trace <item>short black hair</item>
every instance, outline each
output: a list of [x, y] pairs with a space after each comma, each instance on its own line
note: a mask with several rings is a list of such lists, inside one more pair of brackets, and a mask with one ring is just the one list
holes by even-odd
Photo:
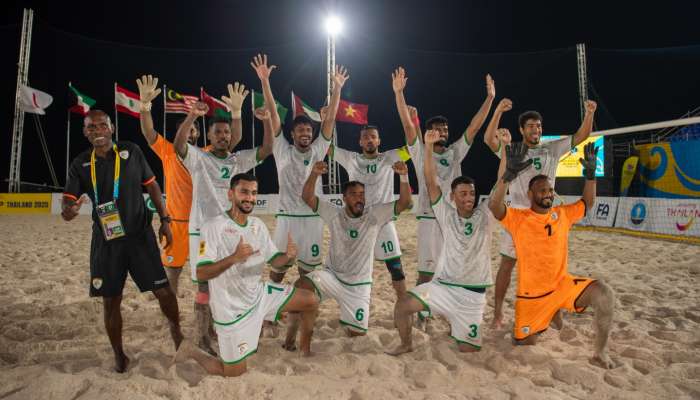
[[428, 119], [425, 124], [426, 130], [429, 130], [433, 128], [433, 125], [438, 124], [448, 124], [448, 120], [445, 116], [437, 115], [439, 116], [435, 116]]
[[539, 174], [530, 179], [528, 186], [528, 190], [531, 190], [532, 186], [537, 182], [541, 180], [549, 180], [549, 178], [548, 176], [543, 174]]
[[239, 181], [255, 182], [257, 183], [258, 182], [257, 177], [251, 174], [247, 173], [240, 173], [233, 176], [230, 182], [230, 187], [233, 188], [237, 185]]
[[310, 125], [313, 129], [314, 123], [313, 125], [313, 120], [307, 116], [303, 114], [300, 114], [294, 118], [291, 125], [291, 129], [292, 131], [299, 125]]
[[451, 190], [454, 191], [458, 185], [463, 184], [472, 185], [476, 184], [473, 178], [466, 176], [459, 176], [452, 181], [451, 186]]
[[360, 186], [364, 188], [365, 186], [362, 182], [356, 181], [350, 181], [343, 183], [341, 188], [343, 196], [344, 195], [345, 195], [347, 191], [351, 188], [356, 186]]
[[542, 117], [540, 113], [536, 111], [527, 111], [519, 115], [518, 121], [520, 128], [524, 128], [525, 125], [528, 120], [534, 120], [542, 122], [543, 121]]
[[225, 117], [221, 116], [216, 116], [208, 121], [208, 129], [212, 129], [213, 125], [219, 123], [230, 124], [231, 121], [230, 118]]
[[364, 125], [360, 128], [360, 132], [367, 130], [375, 130], [379, 131], [379, 130], [378, 126], [374, 125]]

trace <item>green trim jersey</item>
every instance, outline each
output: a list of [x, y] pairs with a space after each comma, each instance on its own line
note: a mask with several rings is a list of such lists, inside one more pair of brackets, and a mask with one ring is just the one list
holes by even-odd
[[[463, 135], [453, 143], [442, 153], [433, 152], [432, 156], [436, 166], [438, 183], [443, 193], [448, 195], [451, 191], [451, 184], [454, 179], [462, 175], [461, 167], [461, 163], [471, 147], [466, 138], [466, 135]], [[417, 137], [413, 143], [408, 146], [409, 151], [417, 176], [419, 186], [418, 201], [417, 218], [433, 218], [434, 216], [425, 182], [423, 167], [424, 145]]]
[[550, 141], [544, 142], [537, 146], [528, 150], [526, 158], [533, 160], [533, 164], [518, 175], [509, 185], [509, 194], [508, 198], [511, 207], [520, 208], [530, 208], [531, 205], [527, 194], [529, 182], [534, 176], [541, 174], [547, 175], [551, 180], [553, 186], [555, 182], [557, 168], [560, 158], [569, 152], [573, 146], [573, 136]]
[[334, 159], [339, 162], [348, 173], [350, 181], [359, 181], [365, 185], [365, 197], [367, 205], [374, 205], [394, 201], [396, 197], [394, 194], [394, 178], [393, 163], [401, 161], [398, 148], [381, 153], [375, 158], [366, 158], [363, 154], [349, 151], [336, 147], [334, 149]]
[[333, 273], [341, 283], [348, 285], [358, 285], [371, 283], [372, 277], [372, 269], [374, 258], [374, 246], [381, 227], [390, 221], [395, 215], [395, 202], [384, 203], [366, 208], [361, 216], [354, 218], [349, 216], [344, 208], [338, 207], [318, 198], [317, 212], [328, 226], [330, 234], [329, 252], [324, 266]]
[[225, 213], [208, 221], [201, 229], [199, 247], [199, 258], [198, 267], [216, 262], [233, 254], [239, 243], [242, 239], [253, 248], [254, 253], [243, 263], [235, 264], [218, 276], [208, 281], [210, 290], [210, 303], [213, 318], [216, 323], [225, 325], [234, 322], [248, 313], [258, 304], [264, 291], [262, 276], [265, 265], [281, 254], [272, 241], [266, 225], [257, 217], [249, 217], [245, 226], [240, 225]]
[[488, 207], [488, 200], [484, 201], [473, 210], [473, 214], [468, 218], [464, 218], [459, 215], [456, 208], [447, 202], [442, 195], [432, 206], [436, 219], [441, 229], [444, 238], [441, 253], [435, 271], [435, 280], [443, 284], [474, 288], [491, 286], [493, 283], [491, 271], [491, 265], [490, 250], [492, 234], [497, 221]]
[[[308, 216], [314, 214], [302, 199], [302, 190], [315, 162], [322, 161], [325, 157], [331, 142], [320, 134], [311, 145], [309, 151], [302, 153], [285, 139], [284, 134], [280, 132], [273, 140], [273, 150], [277, 171], [279, 187], [279, 201], [278, 214], [284, 214], [292, 216]], [[322, 195], [321, 179], [319, 179], [316, 184], [315, 192], [318, 197]]]
[[258, 155], [258, 148], [238, 151], [224, 158], [220, 158], [209, 152], [187, 143], [187, 153], [182, 161], [192, 177], [192, 202], [189, 220], [189, 232], [194, 232], [201, 227], [206, 220], [220, 215], [231, 207], [228, 197], [228, 192], [230, 188], [230, 180], [235, 174], [247, 172], [259, 164]]

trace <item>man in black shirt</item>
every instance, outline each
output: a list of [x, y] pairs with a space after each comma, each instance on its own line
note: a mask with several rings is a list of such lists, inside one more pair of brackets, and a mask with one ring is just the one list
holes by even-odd
[[101, 110], [91, 110], [85, 118], [83, 132], [92, 145], [92, 149], [83, 152], [73, 160], [63, 196], [61, 216], [68, 222], [77, 216], [86, 192], [93, 204], [93, 230], [90, 257], [90, 296], [103, 296], [104, 322], [115, 356], [115, 370], [120, 373], [126, 371], [129, 361], [124, 353], [122, 343], [122, 319], [120, 309], [123, 288], [128, 272], [141, 291], [153, 291], [160, 304], [161, 310], [168, 319], [172, 338], [177, 349], [182, 341], [177, 300], [170, 286], [161, 262], [158, 245], [151, 224], [151, 213], [146, 207], [142, 193], [145, 187], [161, 219], [159, 235], [169, 246], [173, 240], [169, 225], [170, 219], [162, 202], [161, 190], [139, 147], [130, 142], [112, 143], [113, 129], [108, 115]]

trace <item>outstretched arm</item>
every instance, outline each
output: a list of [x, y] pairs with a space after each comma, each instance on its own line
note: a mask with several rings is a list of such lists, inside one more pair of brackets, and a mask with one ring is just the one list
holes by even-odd
[[232, 117], [230, 126], [232, 134], [229, 147], [229, 151], [233, 151], [242, 138], [242, 105], [249, 92], [243, 85], [236, 82], [233, 85], [228, 83], [227, 87], [229, 96], [222, 96], [221, 99], [226, 104], [230, 111]]
[[501, 118], [504, 113], [512, 109], [512, 103], [510, 99], [504, 98], [498, 104], [486, 129], [484, 137], [484, 142], [493, 152], [497, 152], [499, 149], [500, 141], [497, 133]]
[[585, 113], [584, 118], [581, 125], [578, 130], [574, 135], [573, 140], [573, 147], [579, 144], [589, 137], [592, 131], [595, 112], [597, 108], [597, 103], [591, 100], [587, 100], [584, 105], [585, 109]]
[[442, 194], [441, 189], [438, 183], [435, 163], [432, 156], [430, 156], [433, 152], [434, 143], [440, 140], [440, 133], [433, 130], [427, 130], [425, 136], [425, 149], [424, 154], [428, 155], [423, 157], [425, 181], [431, 204], [433, 204], [439, 199]]
[[269, 110], [265, 107], [260, 107], [255, 110], [255, 117], [263, 123], [263, 143], [258, 151], [258, 156], [260, 161], [264, 160], [268, 156], [272, 153], [273, 140], [273, 132], [272, 119]]
[[[493, 192], [489, 200], [489, 207], [495, 218], [501, 220], [505, 217], [506, 213], [505, 197], [509, 183], [517, 177], [519, 173], [528, 167], [533, 162], [532, 159], [524, 160], [527, 154], [528, 148], [524, 143], [520, 142], [506, 146], [505, 157], [501, 157], [501, 163], [506, 163], [505, 167], [505, 171], [502, 176], [498, 179]], [[499, 170], [503, 169], [501, 166]]]
[[325, 139], [330, 141], [332, 137], [339, 105], [341, 90], [349, 76], [345, 67], [337, 65], [333, 78], [333, 85], [331, 97], [325, 117], [322, 121], [321, 128], [321, 133]]
[[393, 164], [393, 168], [396, 174], [398, 174], [400, 178], [400, 194], [396, 204], [395, 210], [396, 214], [398, 214], [407, 209], [411, 209], [412, 205], [411, 191], [408, 176], [408, 169], [406, 164], [402, 161], [399, 161]]
[[209, 109], [208, 104], [201, 102], [196, 102], [193, 106], [183, 122], [178, 129], [175, 137], [174, 144], [175, 149], [179, 157], [183, 159], [187, 156], [187, 142], [190, 131], [197, 118], [206, 115]]
[[140, 123], [141, 131], [149, 145], [153, 145], [157, 139], [158, 133], [154, 128], [154, 125], [151, 113], [152, 101], [154, 99], [161, 93], [161, 89], [157, 88], [158, 82], [158, 78], [151, 75], [145, 75], [136, 80], [139, 92], [141, 105], [140, 106]]
[[485, 121], [488, 115], [490, 108], [495, 97], [495, 83], [491, 76], [487, 73], [486, 78], [486, 87], [487, 95], [480, 108], [474, 116], [467, 127], [464, 134], [468, 143], [472, 144], [474, 138]]
[[322, 161], [317, 161], [314, 165], [311, 172], [304, 185], [302, 192], [302, 197], [305, 203], [313, 210], [317, 210], [319, 198], [315, 195], [315, 188], [318, 177], [326, 173], [327, 173], [328, 168], [326, 163]]
[[406, 143], [410, 145], [414, 143], [418, 134], [410, 114], [409, 108], [406, 103], [404, 95], [404, 90], [406, 85], [407, 79], [405, 71], [402, 67], [398, 67], [392, 74], [392, 88], [395, 94], [397, 110], [405, 133]]
[[257, 75], [261, 82], [265, 106], [269, 110], [271, 117], [271, 121], [273, 129], [273, 133], [277, 135], [281, 128], [281, 121], [278, 113], [276, 103], [271, 88], [270, 81], [269, 79], [272, 71], [278, 67], [275, 65], [268, 66], [267, 55], [258, 54], [249, 65], [255, 70]]
[[583, 172], [586, 179], [582, 196], [582, 199], [586, 206], [586, 210], [589, 210], [594, 204], [596, 196], [596, 176], [595, 176], [597, 160], [597, 155], [598, 147], [595, 147], [594, 143], [589, 143], [584, 146], [584, 158], [579, 160], [583, 167]]

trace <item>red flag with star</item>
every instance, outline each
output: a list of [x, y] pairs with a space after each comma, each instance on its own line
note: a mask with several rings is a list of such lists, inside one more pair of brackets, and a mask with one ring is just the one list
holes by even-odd
[[368, 118], [368, 105], [364, 104], [353, 103], [340, 99], [338, 110], [336, 117], [336, 121], [345, 122], [355, 124], [363, 125], [367, 124]]

